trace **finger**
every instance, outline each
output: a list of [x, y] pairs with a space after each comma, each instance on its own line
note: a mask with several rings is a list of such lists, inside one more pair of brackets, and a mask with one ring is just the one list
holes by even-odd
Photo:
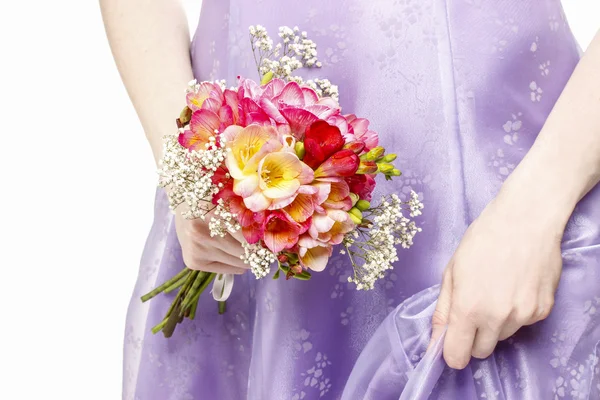
[[[226, 235], [223, 237], [207, 237], [203, 235], [197, 235], [193, 237], [194, 246], [196, 246], [198, 252], [202, 252], [209, 256], [213, 254], [213, 252], [223, 252], [232, 256], [237, 259], [239, 264], [240, 259], [239, 257], [245, 253], [240, 243], [230, 235]], [[213, 257], [206, 257], [208, 258], [213, 259]]]
[[476, 331], [476, 327], [471, 319], [464, 313], [457, 309], [453, 302], [449, 316], [449, 322], [443, 348], [444, 358], [449, 367], [456, 369], [464, 369], [469, 363], [473, 346]]
[[238, 242], [238, 246], [241, 243], [245, 243], [246, 241], [246, 240], [241, 230], [237, 230], [239, 231], [231, 232], [230, 232], [232, 237]]
[[192, 266], [187, 265], [187, 267], [194, 270], [198, 270], [206, 272], [218, 273], [221, 274], [226, 273], [240, 275], [247, 271], [244, 269], [236, 267], [231, 265], [214, 262], [209, 262], [202, 265], [198, 265]]
[[471, 354], [474, 357], [480, 359], [484, 359], [490, 356], [493, 352], [496, 346], [499, 339], [499, 332], [493, 330], [489, 328], [483, 328], [479, 327], [477, 331], [475, 337]]
[[218, 239], [218, 248], [224, 252], [240, 260], [240, 256], [244, 254], [244, 250], [240, 242], [230, 235], [226, 235], [225, 237]]
[[498, 336], [498, 341], [502, 341], [507, 339], [516, 333], [522, 326], [522, 325], [517, 323], [513, 321], [514, 322], [507, 321], [507, 322], [503, 327]]
[[447, 267], [444, 272], [439, 296], [438, 297], [437, 304], [432, 319], [432, 333], [430, 342], [427, 349], [428, 351], [441, 336], [448, 323], [448, 317], [450, 309], [452, 293], [452, 274], [451, 267]]
[[211, 254], [207, 256], [207, 259], [212, 262], [229, 265], [237, 268], [245, 270], [250, 268], [249, 264], [245, 264], [243, 260], [238, 256], [234, 256], [218, 249], [214, 249]]

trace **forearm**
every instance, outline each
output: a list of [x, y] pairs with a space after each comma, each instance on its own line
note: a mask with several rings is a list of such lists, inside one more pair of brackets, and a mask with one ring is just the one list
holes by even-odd
[[143, 127], [156, 161], [160, 158], [162, 151], [162, 136], [178, 132], [174, 121], [184, 106], [184, 90], [187, 84], [193, 77], [189, 53], [190, 38], [185, 15], [180, 2], [173, 0], [100, 0], [100, 4], [108, 39], [120, 74]]
[[519, 165], [507, 180], [501, 192], [508, 192], [520, 197], [520, 201], [530, 202], [534, 209], [560, 225], [565, 225], [578, 201], [600, 181], [600, 30], [578, 64], [543, 127], [534, 145]]

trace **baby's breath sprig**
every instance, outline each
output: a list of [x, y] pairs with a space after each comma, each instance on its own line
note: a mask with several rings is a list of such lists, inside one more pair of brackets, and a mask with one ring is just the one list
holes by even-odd
[[[279, 28], [279, 37], [281, 42], [273, 46], [273, 41], [269, 36], [264, 26], [256, 25], [249, 28], [251, 45], [257, 69], [261, 79], [268, 74], [275, 78], [302, 83], [302, 79], [291, 74], [297, 69], [304, 67], [321, 67], [322, 63], [318, 60], [316, 43], [309, 39], [306, 31], [301, 32], [297, 26], [293, 28], [283, 26]], [[337, 93], [337, 86], [333, 85], [327, 80], [316, 80], [312, 83], [322, 91], [320, 95], [327, 96], [328, 92]]]
[[408, 249], [413, 243], [413, 237], [422, 230], [410, 219], [404, 216], [403, 211], [408, 211], [411, 218], [421, 215], [423, 205], [415, 192], [411, 190], [411, 199], [403, 203], [396, 194], [382, 197], [381, 205], [362, 211], [362, 223], [353, 231], [346, 235], [343, 242], [345, 249], [341, 251], [349, 256], [354, 272], [353, 276], [349, 277], [348, 282], [355, 283], [358, 290], [366, 290], [373, 289], [376, 281], [384, 276], [385, 271], [393, 268], [393, 263], [398, 261], [397, 244]]
[[224, 162], [227, 150], [224, 146], [224, 140], [220, 137], [211, 137], [204, 150], [189, 150], [180, 145], [176, 136], [171, 135], [164, 138], [164, 147], [163, 156], [159, 163], [159, 186], [167, 189], [170, 207], [173, 211], [184, 203], [187, 209], [181, 214], [188, 219], [200, 218], [204, 219], [207, 214], [216, 208], [211, 201], [212, 197], [220, 190], [220, 186], [211, 180], [215, 172]]
[[244, 255], [240, 256], [244, 263], [250, 265], [251, 271], [256, 277], [258, 279], [265, 277], [270, 271], [270, 267], [277, 259], [276, 255], [268, 249], [263, 246], [259, 243], [251, 244], [244, 242], [242, 246], [244, 250]]

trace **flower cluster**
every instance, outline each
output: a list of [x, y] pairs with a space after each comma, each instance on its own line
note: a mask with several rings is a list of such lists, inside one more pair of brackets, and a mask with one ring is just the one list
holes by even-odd
[[[210, 235], [222, 236], [240, 229], [246, 241], [243, 258], [257, 278], [267, 275], [273, 262], [278, 261], [288, 277], [307, 277], [308, 270], [323, 271], [335, 246], [343, 243], [348, 250], [355, 272], [352, 280], [359, 288], [369, 288], [397, 258], [396, 245], [410, 246], [418, 227], [401, 213], [404, 204], [394, 194], [372, 209], [370, 203], [377, 173], [390, 179], [401, 174], [392, 164], [396, 157], [378, 146], [378, 134], [369, 128], [369, 121], [352, 114], [343, 114], [337, 99], [338, 89], [327, 80], [303, 81], [290, 73], [302, 66], [319, 66], [315, 44], [296, 28], [281, 27], [279, 35], [282, 42], [275, 46], [263, 26], [250, 26], [251, 42], [262, 78], [260, 83], [240, 77], [236, 86], [227, 89], [224, 81], [208, 82], [191, 82], [186, 94], [187, 103], [178, 120], [180, 131], [177, 141], [167, 139], [161, 171], [161, 186], [170, 186], [169, 195], [173, 209], [184, 202], [187, 206], [186, 218], [204, 218], [211, 212]], [[410, 216], [419, 216], [422, 205], [414, 195], [409, 202]], [[364, 265], [355, 264], [357, 257], [364, 261]]]
[[[393, 268], [393, 263], [398, 260], [397, 251], [397, 245], [407, 248], [412, 245], [415, 234], [421, 231], [414, 222], [403, 215], [403, 206], [407, 206], [411, 217], [420, 215], [423, 205], [419, 200], [417, 195], [413, 190], [410, 201], [404, 203], [394, 194], [383, 198], [379, 207], [369, 209], [364, 218], [373, 222], [360, 227], [345, 238], [344, 245], [346, 250], [342, 250], [343, 253], [348, 253], [354, 269], [354, 275], [348, 278], [348, 281], [356, 284], [358, 290], [365, 290], [372, 289], [376, 280], [383, 277], [385, 271]], [[364, 261], [361, 265], [355, 262], [356, 257]]]
[[322, 67], [321, 63], [317, 58], [316, 44], [307, 37], [307, 32], [304, 31], [300, 32], [298, 27], [290, 28], [285, 26], [279, 28], [279, 36], [282, 41], [273, 47], [273, 40], [269, 37], [265, 28], [262, 25], [250, 26], [250, 36], [252, 49], [255, 56], [255, 60], [259, 73], [261, 77], [268, 76], [289, 80], [295, 70], [304, 67]]

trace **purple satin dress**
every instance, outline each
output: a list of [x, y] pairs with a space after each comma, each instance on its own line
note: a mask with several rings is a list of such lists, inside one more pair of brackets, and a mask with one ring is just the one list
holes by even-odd
[[523, 328], [513, 337], [500, 343], [488, 360], [473, 360], [464, 371], [449, 370], [441, 356], [441, 341], [432, 352], [425, 354], [431, 331], [430, 319], [435, 306], [441, 274], [466, 229], [498, 191], [502, 183], [528, 151], [580, 57], [581, 52], [567, 24], [559, 0], [205, 0], [191, 50], [194, 72], [198, 80], [226, 79], [233, 85], [237, 75], [258, 78], [249, 44], [248, 26], [261, 24], [275, 37], [280, 25], [299, 26], [316, 42], [323, 68], [300, 72], [305, 78], [324, 77], [339, 85], [342, 110], [369, 118], [387, 150], [397, 153], [403, 176], [390, 182], [379, 180], [377, 193], [396, 193], [406, 197], [411, 189], [419, 193], [426, 207], [418, 222], [423, 229], [410, 250], [400, 252], [401, 259], [372, 292], [357, 291], [346, 280], [352, 270], [345, 256], [335, 253], [326, 270], [307, 282], [264, 279], [256, 280], [250, 272], [237, 278], [226, 314], [220, 315], [209, 293], [201, 299], [196, 320], [180, 324], [171, 340], [149, 332], [165, 313], [173, 297], [162, 295], [143, 305], [138, 297], [182, 268], [181, 252], [164, 192], [157, 190], [154, 221], [141, 262], [138, 280], [129, 309], [125, 334], [124, 398], [130, 400], [285, 400], [342, 399], [346, 400], [493, 399], [529, 400], [600, 399], [599, 357], [600, 329], [600, 191], [598, 187], [579, 203], [566, 229], [563, 242], [564, 269], [552, 313], [545, 321]]

